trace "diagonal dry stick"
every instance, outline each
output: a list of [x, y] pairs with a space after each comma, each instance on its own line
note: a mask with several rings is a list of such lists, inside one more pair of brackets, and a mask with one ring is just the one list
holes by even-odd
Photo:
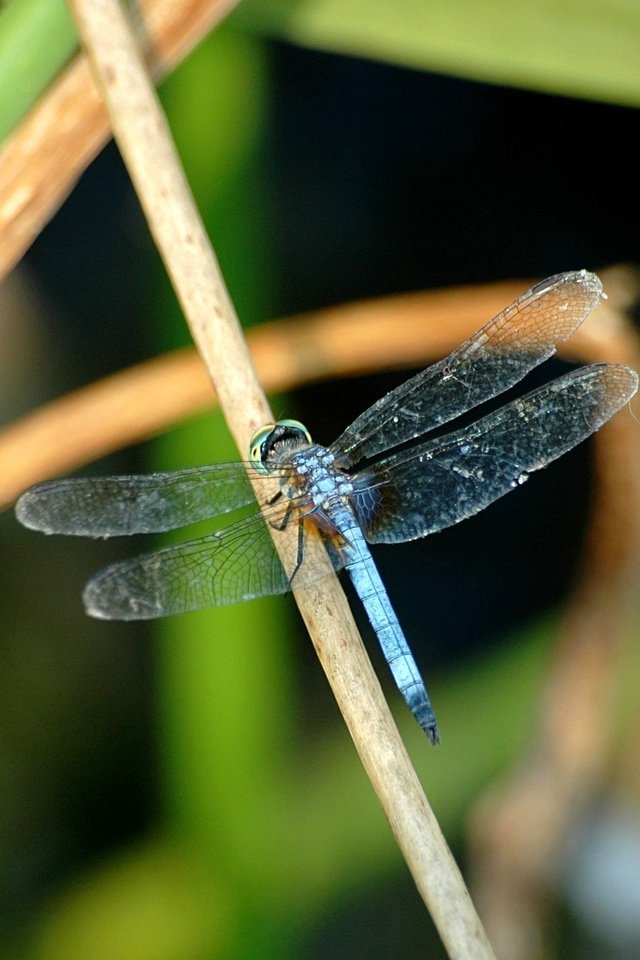
[[[259, 385], [217, 263], [182, 172], [167, 125], [122, 8], [116, 0], [71, 0], [70, 4], [110, 115], [113, 132], [128, 168], [194, 338], [216, 388], [221, 405], [240, 449], [245, 449], [252, 431], [271, 416]], [[296, 592], [296, 599], [355, 744], [415, 880], [450, 955], [458, 960], [491, 958], [493, 954], [460, 875], [412, 767], [354, 625], [346, 600], [335, 578], [328, 578], [319, 586]]]

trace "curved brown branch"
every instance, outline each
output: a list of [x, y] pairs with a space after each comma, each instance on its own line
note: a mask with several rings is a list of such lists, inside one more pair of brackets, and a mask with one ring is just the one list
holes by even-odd
[[[74, 187], [80, 176], [111, 137], [111, 128], [103, 102], [94, 82], [85, 55], [80, 53], [40, 100], [23, 122], [5, 142], [0, 153], [0, 279], [6, 275], [19, 260]], [[237, 4], [238, 0], [141, 0], [139, 6], [139, 34], [144, 37], [150, 71], [157, 78], [164, 76]]]
[[[524, 281], [392, 297], [351, 304], [265, 324], [251, 331], [247, 339], [259, 375], [267, 391], [284, 390], [319, 379], [422, 364], [446, 352], [459, 340], [526, 287]], [[121, 447], [149, 438], [216, 403], [209, 377], [195, 349], [184, 349], [126, 369], [48, 404], [0, 432], [0, 508], [14, 500], [29, 484], [71, 471]]]
[[[443, 356], [529, 286], [531, 281], [523, 280], [393, 296], [349, 304], [263, 324], [248, 333], [248, 342], [257, 372], [267, 391], [283, 391], [325, 378], [363, 374], [390, 368], [419, 367]], [[183, 349], [126, 369], [50, 403], [0, 431], [0, 507], [7, 505], [32, 483], [71, 471], [120, 448], [149, 438], [214, 405], [216, 400], [209, 377], [195, 349]], [[628, 331], [621, 319], [621, 306], [614, 300], [604, 302], [569, 342], [560, 345], [560, 354], [584, 363], [595, 360], [628, 361]], [[618, 272], [604, 271], [605, 286], [624, 298], [624, 276]], [[599, 433], [595, 442], [599, 444], [606, 433]]]

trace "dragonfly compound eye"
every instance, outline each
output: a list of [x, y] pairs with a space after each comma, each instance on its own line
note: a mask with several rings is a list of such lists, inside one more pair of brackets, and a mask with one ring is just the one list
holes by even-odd
[[252, 467], [262, 473], [267, 473], [281, 458], [285, 454], [307, 446], [311, 443], [311, 437], [305, 426], [297, 420], [285, 419], [273, 424], [268, 424], [256, 431], [250, 442], [249, 457]]
[[294, 419], [282, 419], [275, 426], [282, 429], [281, 437], [290, 440], [302, 441], [305, 444], [310, 444], [312, 441], [311, 436], [304, 424]]
[[267, 447], [265, 445], [271, 435], [276, 427], [276, 424], [272, 423], [265, 425], [257, 430], [253, 435], [250, 441], [249, 448], [249, 461], [256, 471], [267, 474], [268, 470], [266, 464]]

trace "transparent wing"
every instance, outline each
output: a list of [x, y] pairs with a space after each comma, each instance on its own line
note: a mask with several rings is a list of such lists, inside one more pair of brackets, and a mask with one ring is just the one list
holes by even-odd
[[554, 353], [556, 344], [570, 337], [599, 301], [603, 292], [599, 278], [584, 270], [554, 276], [536, 285], [499, 314], [446, 358], [421, 372], [382, 398], [357, 418], [330, 447], [342, 468], [353, 466], [363, 459], [415, 438], [506, 390]]
[[[88, 614], [103, 619], [135, 620], [150, 619], [287, 592], [293, 584], [287, 571], [295, 571], [293, 586], [302, 586], [327, 575], [327, 566], [315, 566], [308, 556], [304, 560], [304, 540], [311, 532], [304, 524], [300, 529], [301, 542], [296, 536], [283, 539], [287, 550], [284, 567], [274, 546], [270, 531], [261, 514], [257, 513], [212, 535], [169, 547], [126, 561], [114, 564], [97, 573], [86, 586], [83, 597]], [[328, 542], [330, 560], [335, 570], [344, 565], [339, 552]], [[280, 524], [284, 508], [270, 511], [271, 523]], [[296, 570], [300, 552], [303, 557], [302, 565]]]
[[596, 431], [625, 404], [637, 390], [638, 378], [635, 372], [622, 365], [596, 364], [574, 371], [492, 413], [468, 427], [424, 443], [411, 450], [388, 457], [373, 467], [373, 479], [366, 486], [366, 472], [362, 473], [363, 491], [356, 499], [355, 507], [368, 540], [372, 542], [400, 542], [424, 536], [454, 524], [478, 512], [525, 481], [529, 473], [545, 466]]
[[166, 531], [214, 517], [254, 502], [255, 498], [245, 464], [239, 462], [193, 468], [169, 473], [93, 478], [79, 478], [56, 480], [35, 485], [21, 496], [16, 505], [16, 516], [24, 526], [47, 533], [100, 537]]

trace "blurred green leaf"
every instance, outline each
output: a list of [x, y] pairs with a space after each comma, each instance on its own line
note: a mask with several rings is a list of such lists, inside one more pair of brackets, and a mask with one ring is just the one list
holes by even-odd
[[72, 21], [64, 0], [13, 0], [0, 11], [0, 144], [47, 87], [73, 53], [78, 44]]
[[555, 0], [529, 0], [526, 4], [503, 0], [396, 0], [282, 0], [245, 0], [234, 15], [236, 22], [301, 45], [391, 62], [398, 65], [457, 75], [476, 80], [634, 106], [640, 105], [640, 5], [634, 0], [584, 0], [580, 3], [559, 3]]
[[81, 877], [50, 905], [36, 933], [33, 960], [147, 960], [199, 960], [218, 955], [222, 944], [228, 936], [226, 895], [199, 862], [184, 850], [164, 840], [152, 840], [128, 851]]

